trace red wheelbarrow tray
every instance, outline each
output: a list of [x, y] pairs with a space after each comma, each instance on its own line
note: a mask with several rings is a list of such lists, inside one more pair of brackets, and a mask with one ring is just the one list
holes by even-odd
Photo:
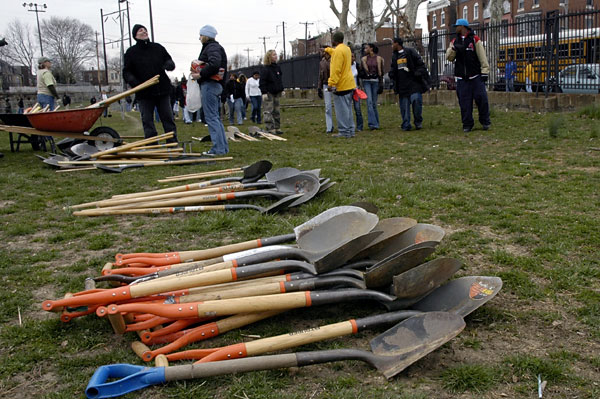
[[52, 132], [63, 132], [82, 133], [88, 131], [94, 124], [104, 111], [104, 107], [88, 108], [68, 110], [55, 111], [26, 114], [28, 120], [35, 129]]

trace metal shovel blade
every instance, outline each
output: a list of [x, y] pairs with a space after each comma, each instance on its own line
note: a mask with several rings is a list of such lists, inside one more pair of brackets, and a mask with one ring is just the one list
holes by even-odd
[[369, 251], [365, 254], [370, 258], [378, 260], [382, 260], [412, 245], [427, 241], [435, 241], [440, 242], [444, 236], [444, 231], [438, 226], [428, 224], [418, 223], [404, 232], [387, 240], [387, 244], [383, 247], [379, 247], [377, 251]]
[[250, 183], [258, 181], [262, 177], [271, 170], [272, 166], [271, 162], [267, 160], [262, 160], [248, 166], [243, 169], [243, 176], [241, 180], [242, 183]]
[[412, 306], [412, 309], [426, 312], [434, 310], [447, 311], [465, 317], [491, 299], [499, 292], [502, 286], [502, 281], [499, 277], [481, 276], [468, 276], [453, 280], [438, 288], [421, 300]]
[[356, 261], [357, 260], [365, 258], [371, 253], [381, 252], [386, 247], [398, 236], [414, 226], [418, 224], [415, 219], [403, 217], [396, 217], [394, 218], [381, 219], [375, 227], [374, 229], [384, 232], [366, 248], [355, 256]]
[[373, 354], [378, 356], [375, 366], [388, 379], [399, 373], [407, 367], [436, 349], [460, 333], [465, 327], [464, 319], [460, 315], [444, 312], [431, 312], [426, 314], [411, 317], [402, 322], [371, 340], [370, 344]]
[[395, 254], [381, 261], [370, 267], [365, 271], [364, 278], [366, 283], [369, 288], [377, 288], [386, 287], [392, 283], [394, 276], [404, 272], [422, 263], [430, 255], [435, 251], [435, 246], [421, 246], [412, 249]]
[[88, 156], [94, 154], [98, 152], [98, 148], [87, 143], [80, 143], [74, 145], [70, 147], [70, 151], [74, 153], [76, 155], [80, 157]]
[[393, 291], [397, 298], [401, 299], [418, 297], [430, 292], [442, 284], [449, 279], [461, 268], [462, 264], [459, 260], [451, 258], [437, 258], [408, 270], [400, 274], [393, 277]]

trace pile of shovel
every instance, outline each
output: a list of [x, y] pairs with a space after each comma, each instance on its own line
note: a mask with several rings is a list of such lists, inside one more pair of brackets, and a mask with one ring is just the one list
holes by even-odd
[[[227, 177], [155, 190], [114, 196], [108, 199], [75, 205], [70, 208], [77, 210], [72, 213], [77, 216], [100, 216], [107, 215], [171, 213], [250, 209], [256, 210], [262, 213], [273, 213], [303, 204], [334, 185], [330, 179], [320, 177], [320, 169], [304, 171], [289, 167], [272, 170], [272, 162], [262, 160], [251, 165], [240, 168], [170, 177], [159, 181], [168, 183], [183, 180], [208, 178], [220, 175], [233, 175], [239, 172], [244, 172], [242, 177]], [[229, 203], [229, 201], [257, 197], [271, 197], [276, 201], [266, 208], [253, 204]], [[226, 201], [228, 204], [214, 204]]]
[[[115, 397], [155, 384], [171, 381], [277, 368], [296, 367], [345, 360], [361, 360], [378, 369], [385, 377], [390, 378], [459, 334], [465, 326], [464, 318], [496, 295], [503, 283], [498, 277], [469, 276], [447, 281], [461, 268], [461, 261], [450, 258], [430, 258], [445, 234], [439, 226], [420, 223], [411, 218], [399, 217], [380, 220], [377, 215], [357, 206], [342, 206], [329, 209], [295, 228], [288, 234], [236, 243], [220, 247], [180, 252], [119, 254], [102, 269], [102, 276], [87, 280], [85, 291], [67, 295], [62, 299], [45, 301], [41, 307], [47, 311], [60, 312], [62, 321], [92, 313], [108, 319], [117, 335], [135, 331], [140, 339], [132, 344], [132, 349], [144, 361], [156, 361], [156, 368], [122, 364], [102, 366], [93, 375], [86, 390], [87, 398]], [[221, 347], [183, 348], [190, 345], [293, 309], [341, 303], [350, 301], [373, 302], [374, 314], [363, 318], [342, 320], [336, 323]], [[263, 355], [323, 340], [393, 326], [370, 341], [371, 350], [344, 349]], [[94, 285], [105, 281], [116, 284], [117, 288], [99, 289]], [[194, 359], [194, 364], [173, 365], [169, 363]]]
[[[241, 140], [250, 141], [260, 141], [259, 139], [263, 138], [269, 141], [286, 141], [288, 140], [278, 135], [273, 134], [265, 131], [257, 126], [250, 126], [248, 129], [248, 134], [244, 133], [234, 126], [228, 126], [225, 132], [226, 138], [230, 141], [237, 142]], [[192, 139], [202, 142], [210, 142], [211, 140], [210, 134], [201, 138], [196, 137], [192, 137]]]
[[[53, 154], [49, 157], [37, 156], [46, 164], [58, 169], [57, 172], [65, 172], [100, 169], [105, 172], [120, 173], [126, 169], [143, 167], [206, 163], [213, 163], [232, 159], [231, 157], [209, 158], [201, 154], [187, 153], [175, 143], [157, 144], [160, 140], [166, 140], [173, 137], [173, 131], [156, 137], [141, 140], [104, 150], [80, 140], [78, 142], [65, 145], [58, 144], [58, 148], [62, 150], [62, 154]], [[69, 138], [63, 141], [74, 141]]]

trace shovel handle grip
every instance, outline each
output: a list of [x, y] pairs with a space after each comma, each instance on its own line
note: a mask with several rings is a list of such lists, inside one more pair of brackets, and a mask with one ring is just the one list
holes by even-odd
[[46, 311], [61, 311], [63, 307], [73, 307], [105, 304], [113, 302], [127, 300], [132, 298], [130, 287], [126, 286], [127, 287], [121, 287], [99, 291], [95, 290], [95, 292], [89, 293], [83, 293], [80, 295], [76, 295], [72, 297], [55, 300], [47, 300], [42, 303], [42, 309]]

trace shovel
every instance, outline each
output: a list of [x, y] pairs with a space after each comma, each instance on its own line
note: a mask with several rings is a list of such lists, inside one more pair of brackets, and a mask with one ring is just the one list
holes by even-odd
[[164, 183], [165, 182], [179, 181], [183, 180], [218, 176], [221, 175], [230, 175], [243, 172], [242, 180], [252, 178], [258, 174], [260, 175], [259, 179], [272, 168], [272, 163], [267, 160], [262, 160], [253, 164], [237, 168], [220, 170], [201, 173], [183, 175], [168, 177], [167, 178], [158, 180], [158, 182]]
[[[298, 367], [344, 360], [361, 360], [377, 368], [387, 378], [391, 378], [416, 361], [450, 340], [461, 332], [465, 325], [464, 320], [460, 316], [442, 312], [434, 312], [410, 317], [370, 341], [371, 351], [343, 349], [262, 356], [253, 358], [237, 359], [214, 363], [152, 368], [122, 364], [102, 366], [93, 375], [86, 389], [86, 397], [91, 398], [105, 398], [119, 396], [148, 386], [171, 381], [206, 377], [251, 371], [266, 370], [281, 368]], [[106, 383], [106, 380], [120, 377], [120, 380]]]

